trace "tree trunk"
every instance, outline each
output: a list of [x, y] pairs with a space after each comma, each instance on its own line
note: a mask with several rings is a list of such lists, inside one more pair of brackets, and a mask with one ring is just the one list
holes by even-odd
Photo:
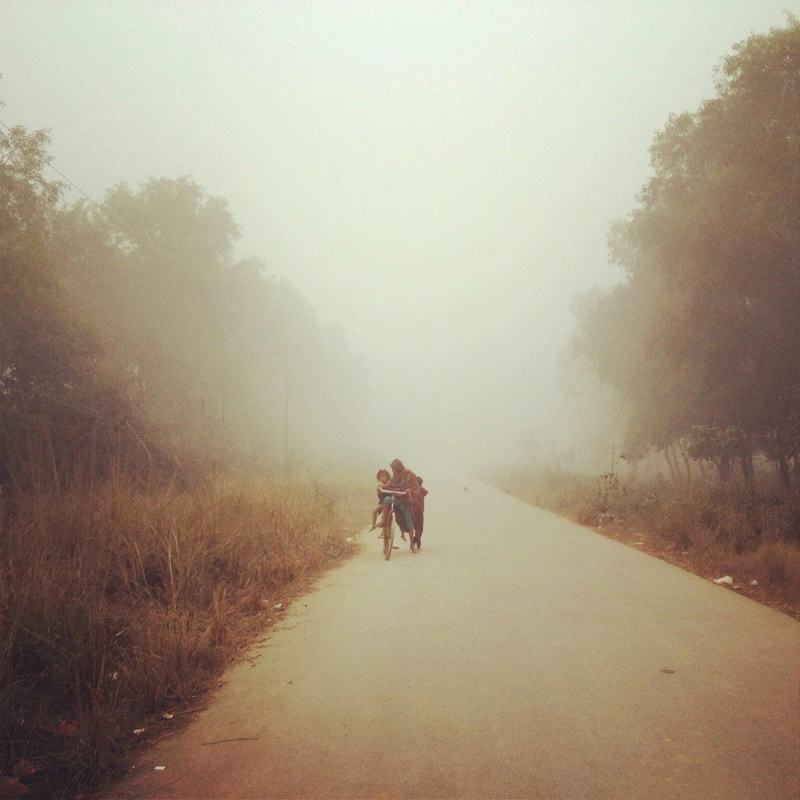
[[754, 472], [752, 447], [749, 441], [742, 441], [740, 446], [739, 457], [742, 473], [746, 482], [750, 487], [754, 487]]
[[779, 452], [777, 456], [777, 461], [779, 469], [780, 480], [782, 485], [785, 489], [789, 489], [791, 486], [791, 480], [788, 462], [785, 456]]
[[719, 476], [721, 483], [725, 484], [729, 482], [731, 468], [729, 456], [726, 455], [721, 457], [718, 467]]
[[677, 482], [677, 476], [675, 468], [670, 458], [669, 448], [665, 447], [663, 451], [664, 457], [669, 467], [672, 480]]
[[680, 483], [681, 479], [680, 467], [677, 449], [674, 444], [670, 446], [671, 459], [674, 465], [674, 471], [673, 475], [674, 479], [677, 483]]

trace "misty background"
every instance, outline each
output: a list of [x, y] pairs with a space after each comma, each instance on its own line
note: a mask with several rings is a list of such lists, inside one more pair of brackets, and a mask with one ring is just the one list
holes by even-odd
[[[648, 146], [673, 112], [692, 111], [714, 92], [714, 69], [735, 42], [784, 24], [786, 1], [722, 2], [336, 3], [0, 2], [0, 99], [3, 124], [50, 129], [51, 163], [82, 191], [67, 186], [66, 198], [103, 200], [109, 188], [125, 181], [134, 193], [150, 179], [189, 177], [210, 196], [224, 198], [237, 229], [236, 258], [259, 258], [265, 274], [293, 297], [293, 319], [308, 313], [318, 321], [314, 341], [296, 341], [309, 326], [285, 327], [270, 369], [281, 380], [265, 381], [263, 391], [281, 402], [242, 409], [244, 415], [273, 414], [272, 428], [281, 433], [286, 398], [289, 448], [334, 451], [346, 445], [383, 463], [400, 456], [414, 471], [476, 468], [538, 451], [579, 469], [605, 470], [623, 425], [611, 396], [569, 354], [577, 295], [621, 280], [621, 271], [608, 263], [608, 224], [628, 215], [651, 171]], [[346, 368], [318, 383], [320, 372], [303, 368], [314, 353], [324, 361], [332, 342]], [[239, 367], [256, 376], [268, 357], [256, 349]]]

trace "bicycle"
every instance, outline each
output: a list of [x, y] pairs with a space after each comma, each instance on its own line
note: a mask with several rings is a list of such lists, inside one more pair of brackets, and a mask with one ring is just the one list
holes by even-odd
[[385, 560], [389, 561], [393, 547], [394, 531], [394, 524], [392, 508], [389, 506], [385, 506], [382, 517], [381, 524], [383, 547], [383, 552]]
[[[400, 549], [393, 546], [395, 521], [394, 516], [395, 512], [393, 503], [390, 505], [385, 505], [382, 513], [381, 524], [383, 547], [383, 552], [385, 560], [390, 560], [392, 549]], [[408, 492], [387, 489], [381, 491], [385, 494], [391, 496], [393, 499], [397, 497], [406, 497]]]

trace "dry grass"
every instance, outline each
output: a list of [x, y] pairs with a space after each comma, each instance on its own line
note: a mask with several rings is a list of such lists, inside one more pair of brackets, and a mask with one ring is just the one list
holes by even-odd
[[562, 472], [530, 471], [491, 476], [492, 482], [500, 488], [524, 500], [550, 509], [615, 538], [709, 578], [730, 574], [741, 591], [800, 619], [800, 494], [796, 489], [787, 492], [762, 487], [757, 493], [738, 485], [696, 484], [690, 492], [685, 486], [620, 480], [618, 475], [604, 475], [594, 480]]
[[795, 547], [783, 541], [774, 541], [761, 544], [755, 551], [745, 554], [741, 559], [743, 569], [753, 574], [763, 586], [788, 587], [795, 587], [794, 602], [800, 602], [800, 558]]
[[3, 564], [0, 606], [0, 755], [4, 775], [22, 759], [41, 765], [43, 771], [35, 777], [50, 794], [58, 786], [65, 797], [98, 781], [117, 763], [149, 716], [186, 705], [265, 622], [268, 611], [290, 586], [313, 575], [349, 550], [346, 522], [332, 490], [316, 484], [286, 486], [228, 481], [205, 485], [194, 491], [167, 489], [146, 491], [111, 482], [98, 488], [61, 492], [36, 491], [13, 498], [13, 515], [3, 509]]

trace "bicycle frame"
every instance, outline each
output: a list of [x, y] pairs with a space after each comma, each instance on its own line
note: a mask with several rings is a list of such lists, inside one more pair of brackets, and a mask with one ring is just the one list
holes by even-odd
[[381, 520], [384, 559], [389, 561], [393, 547], [394, 533], [394, 519], [395, 515], [394, 498], [406, 498], [408, 492], [391, 489], [382, 490], [385, 495], [392, 497], [392, 504], [388, 505], [384, 504]]

